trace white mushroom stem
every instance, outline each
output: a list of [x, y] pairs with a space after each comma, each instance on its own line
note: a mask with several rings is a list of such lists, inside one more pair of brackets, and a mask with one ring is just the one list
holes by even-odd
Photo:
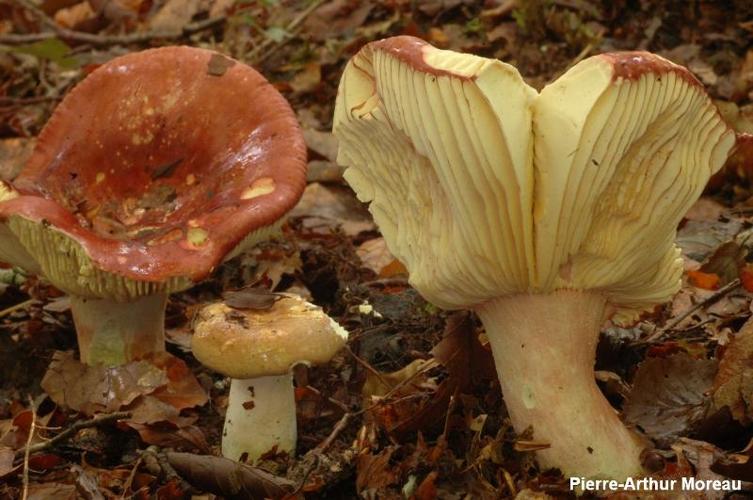
[[159, 293], [128, 302], [120, 302], [104, 299], [91, 299], [71, 296], [71, 307], [76, 328], [81, 362], [90, 365], [118, 366], [153, 352], [161, 352], [165, 350], [164, 335], [164, 325], [167, 294]]
[[232, 379], [222, 439], [222, 456], [236, 461], [243, 460], [249, 463], [254, 463], [264, 454], [276, 448], [276, 452], [286, 452], [292, 456], [295, 452], [297, 437], [296, 409], [292, 375], [287, 374], [279, 376], [269, 376], [246, 379]]
[[622, 479], [641, 475], [640, 455], [642, 448], [639, 438], [628, 430], [600, 391], [594, 380], [594, 364], [596, 347], [605, 312], [606, 299], [598, 293], [568, 290], [559, 290], [549, 294], [531, 295], [527, 294], [515, 295], [490, 301], [475, 309], [485, 327], [490, 342], [506, 405], [515, 429], [520, 433], [532, 426], [534, 440], [552, 444], [549, 448], [536, 452], [539, 463], [545, 467], [558, 467], [566, 477], [573, 475], [597, 478]]

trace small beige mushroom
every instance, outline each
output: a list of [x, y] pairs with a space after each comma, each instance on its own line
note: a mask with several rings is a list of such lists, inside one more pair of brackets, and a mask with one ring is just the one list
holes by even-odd
[[268, 451], [295, 453], [297, 437], [296, 410], [291, 369], [297, 364], [314, 365], [327, 363], [347, 342], [348, 332], [328, 316], [321, 308], [293, 295], [283, 295], [271, 308], [264, 310], [236, 310], [223, 303], [217, 303], [206, 306], [199, 312], [195, 325], [192, 346], [193, 353], [202, 364], [232, 379], [222, 439], [222, 455], [237, 461], [243, 458], [251, 464]]

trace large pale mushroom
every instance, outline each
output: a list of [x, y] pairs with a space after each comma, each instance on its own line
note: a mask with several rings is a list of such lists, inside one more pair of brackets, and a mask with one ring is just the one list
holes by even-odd
[[294, 114], [285, 100], [256, 70], [213, 51], [187, 47], [166, 47], [121, 56], [97, 68], [64, 98], [41, 133], [31, 158], [11, 185], [0, 183], [0, 259], [43, 276], [70, 295], [82, 363], [115, 365], [164, 349], [163, 326], [167, 295], [204, 279], [223, 260], [272, 233], [280, 217], [296, 203], [305, 185], [305, 145]]
[[440, 50], [412, 37], [398, 37], [368, 44], [349, 63], [340, 82], [333, 127], [340, 144], [339, 162], [349, 167], [344, 175], [361, 200], [367, 202], [392, 252], [408, 266], [411, 282], [425, 298], [445, 309], [471, 308], [480, 316], [489, 338], [507, 407], [514, 426], [520, 433], [531, 425], [535, 439], [551, 445], [536, 454], [541, 465], [559, 468], [567, 476], [623, 478], [641, 473], [641, 440], [624, 426], [594, 382], [593, 365], [600, 327], [607, 317], [618, 323], [630, 323], [641, 313], [669, 300], [681, 285], [682, 261], [674, 241], [677, 223], [727, 157], [736, 140], [697, 80], [685, 69], [646, 51], [605, 54], [585, 59], [538, 93], [524, 82], [514, 67], [496, 60]]

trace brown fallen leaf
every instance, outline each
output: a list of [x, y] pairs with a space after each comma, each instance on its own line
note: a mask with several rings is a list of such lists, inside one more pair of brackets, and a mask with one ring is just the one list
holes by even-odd
[[0, 139], [0, 180], [7, 181], [12, 181], [18, 174], [30, 155], [36, 143], [35, 139], [18, 138]]
[[665, 358], [650, 358], [640, 364], [634, 380], [633, 387], [624, 404], [624, 416], [626, 421], [639, 427], [649, 436], [668, 445], [678, 436], [684, 433], [704, 417], [708, 404], [707, 394], [712, 384], [717, 365], [714, 360], [695, 359], [684, 353], [679, 353]]
[[742, 327], [727, 346], [720, 361], [718, 371], [714, 380], [712, 395], [713, 406], [716, 411], [728, 406], [734, 419], [746, 425], [753, 422], [753, 319], [749, 319]]
[[168, 382], [167, 374], [147, 361], [138, 361], [115, 367], [89, 366], [80, 363], [71, 352], [56, 352], [40, 385], [56, 404], [90, 415], [102, 412], [114, 412], [131, 403], [139, 396], [151, 393]]
[[379, 276], [383, 269], [395, 260], [394, 256], [390, 252], [383, 237], [379, 237], [365, 241], [356, 249], [356, 253], [366, 267], [372, 270]]
[[356, 466], [357, 473], [356, 484], [356, 488], [358, 493], [361, 498], [376, 498], [376, 493], [381, 489], [391, 485], [397, 482], [399, 478], [396, 469], [390, 465], [390, 460], [396, 449], [393, 445], [384, 449], [375, 455], [369, 451], [363, 452], [357, 457]]
[[77, 500], [79, 496], [75, 485], [55, 483], [33, 484], [28, 487], [28, 495], [27, 500]]
[[13, 473], [20, 469], [20, 466], [13, 467], [15, 466], [13, 464], [15, 453], [13, 449], [9, 447], [0, 447], [0, 479]]
[[273, 475], [258, 468], [224, 458], [206, 455], [196, 455], [187, 453], [167, 452], [166, 456], [169, 463], [187, 482], [200, 489], [233, 500], [251, 500], [271, 498], [282, 498], [292, 493], [296, 488], [296, 484], [284, 478]]
[[192, 20], [193, 16], [198, 12], [201, 6], [200, 0], [167, 0], [155, 15], [151, 17], [149, 24], [151, 28], [156, 31], [179, 31]]
[[305, 226], [310, 227], [323, 226], [328, 229], [340, 227], [347, 236], [354, 236], [364, 231], [371, 231], [376, 227], [371, 216], [363, 205], [357, 199], [350, 189], [334, 187], [326, 187], [318, 183], [312, 183], [307, 186], [301, 199], [294, 209], [289, 213], [289, 217], [305, 217]]
[[143, 441], [148, 444], [155, 445], [165, 448], [188, 450], [196, 450], [201, 453], [210, 453], [210, 447], [202, 430], [198, 427], [194, 425], [186, 425], [185, 422], [190, 421], [195, 421], [194, 417], [184, 419], [178, 426], [171, 422], [154, 425], [146, 425], [129, 422], [126, 424], [131, 428], [136, 430]]
[[[62, 406], [90, 415], [95, 413], [116, 411], [133, 404], [138, 407], [138, 398], [149, 395], [168, 405], [172, 409], [161, 415], [152, 412], [150, 419], [154, 421], [166, 421], [175, 420], [176, 412], [186, 408], [203, 405], [208, 400], [208, 396], [184, 362], [168, 353], [156, 353], [149, 357], [123, 365], [114, 367], [90, 366], [80, 363], [71, 352], [56, 352], [41, 385], [50, 396], [53, 401]], [[131, 405], [130, 410], [137, 409]]]
[[263, 288], [251, 287], [236, 291], [225, 291], [222, 295], [225, 304], [234, 309], [247, 310], [268, 310], [283, 296]]

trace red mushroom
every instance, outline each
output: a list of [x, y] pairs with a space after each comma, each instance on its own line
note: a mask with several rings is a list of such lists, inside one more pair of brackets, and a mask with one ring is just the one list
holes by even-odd
[[187, 47], [164, 47], [115, 58], [97, 69], [67, 95], [42, 131], [33, 154], [12, 186], [0, 186], [0, 259], [42, 275], [70, 295], [83, 363], [116, 365], [164, 348], [163, 321], [167, 295], [204, 279], [224, 259], [259, 241], [277, 227], [277, 221], [297, 202], [305, 185], [306, 149], [295, 115], [283, 97], [254, 69], [212, 51]]

